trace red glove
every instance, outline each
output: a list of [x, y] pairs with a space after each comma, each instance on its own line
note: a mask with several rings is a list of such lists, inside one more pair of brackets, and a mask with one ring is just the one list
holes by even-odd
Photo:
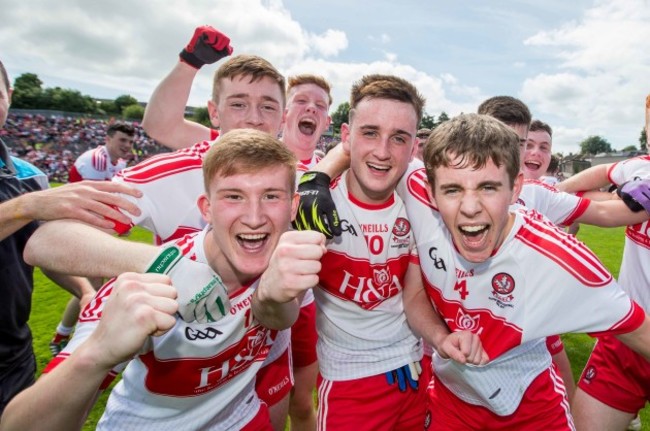
[[204, 64], [211, 64], [219, 60], [224, 57], [231, 55], [234, 49], [230, 45], [230, 39], [225, 35], [214, 28], [206, 25], [196, 28], [192, 38], [186, 47], [179, 54], [180, 60], [199, 70]]

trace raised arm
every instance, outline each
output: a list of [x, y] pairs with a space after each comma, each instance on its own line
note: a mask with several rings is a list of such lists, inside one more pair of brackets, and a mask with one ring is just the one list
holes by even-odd
[[0, 240], [4, 239], [29, 223], [36, 220], [44, 221], [62, 219], [76, 219], [99, 228], [110, 229], [115, 225], [109, 218], [123, 223], [129, 223], [131, 219], [115, 208], [121, 208], [127, 212], [139, 216], [140, 210], [134, 204], [116, 193], [122, 193], [136, 197], [141, 197], [141, 192], [124, 184], [100, 181], [83, 181], [41, 191], [30, 192], [0, 204]]
[[264, 271], [258, 287], [253, 295], [252, 308], [254, 315], [263, 325], [271, 329], [286, 329], [294, 323], [298, 316], [302, 299], [306, 290], [318, 285], [318, 274], [321, 269], [320, 259], [326, 251], [325, 238], [321, 233], [309, 231], [300, 232], [296, 231], [290, 231], [283, 234], [276, 248], [271, 257], [268, 268]]
[[110, 300], [106, 304], [100, 322], [89, 338], [64, 361], [48, 373], [39, 378], [35, 384], [17, 395], [8, 405], [0, 420], [1, 431], [60, 430], [70, 430], [81, 429], [86, 415], [103, 380], [113, 367], [129, 359], [140, 350], [149, 336], [161, 335], [173, 327], [175, 320], [174, 314], [178, 306], [175, 300], [176, 292], [169, 284], [169, 280], [166, 276], [155, 274], [128, 274], [121, 275], [116, 281]]
[[160, 83], [154, 91], [146, 107], [142, 125], [147, 134], [161, 144], [172, 149], [186, 148], [193, 144], [210, 138], [210, 129], [198, 123], [186, 120], [184, 115], [192, 84], [200, 68], [205, 64], [211, 64], [232, 53], [232, 49], [229, 38], [217, 30], [209, 26], [203, 26], [197, 28], [188, 44], [179, 55], [179, 60], [171, 71]]

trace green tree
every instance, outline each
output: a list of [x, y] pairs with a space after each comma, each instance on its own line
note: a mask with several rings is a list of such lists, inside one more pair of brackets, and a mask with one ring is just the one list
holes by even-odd
[[42, 100], [42, 105], [38, 108], [57, 110], [69, 112], [90, 113], [96, 112], [96, 107], [92, 97], [81, 94], [79, 91], [68, 89], [63, 89], [58, 87], [44, 89]]
[[105, 115], [118, 115], [122, 113], [117, 107], [114, 101], [108, 100], [103, 100], [98, 102], [97, 109], [98, 113]]
[[426, 128], [431, 129], [435, 128], [435, 116], [429, 114], [425, 112], [424, 111], [421, 121], [419, 125], [419, 128]]
[[634, 145], [630, 145], [628, 146], [627, 146], [622, 149], [621, 148], [621, 152], [631, 152], [638, 151], [638, 148]]
[[12, 107], [23, 109], [37, 109], [42, 107], [42, 101], [43, 91], [42, 87], [43, 83], [36, 74], [30, 73], [24, 73], [16, 78], [13, 86]]
[[449, 120], [450, 119], [446, 112], [442, 111], [438, 118], [437, 122], [435, 124], [434, 128], [441, 124], [442, 123]]
[[212, 125], [207, 107], [194, 108], [194, 112], [191, 118], [192, 120], [205, 126], [210, 128], [214, 127]]
[[133, 97], [129, 95], [122, 95], [117, 97], [114, 101], [117, 111], [118, 112], [124, 112], [124, 108], [125, 108], [131, 105], [135, 105], [138, 104], [138, 100]]
[[341, 124], [348, 122], [349, 116], [350, 105], [348, 101], [342, 103], [338, 106], [336, 110], [331, 116], [333, 129], [335, 134], [339, 134], [340, 130]]
[[584, 140], [580, 144], [581, 150], [581, 154], [592, 154], [607, 153], [612, 152], [612, 148], [609, 142], [603, 138], [599, 136], [590, 136]]
[[144, 107], [136, 103], [128, 106], [124, 107], [122, 111], [122, 116], [127, 119], [141, 121], [144, 115]]
[[642, 129], [639, 139], [640, 147], [640, 148], [642, 152], [647, 152], [647, 137], [645, 128]]

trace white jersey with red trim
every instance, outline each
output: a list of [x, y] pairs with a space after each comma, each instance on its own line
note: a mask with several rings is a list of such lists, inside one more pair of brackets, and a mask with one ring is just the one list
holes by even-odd
[[533, 209], [542, 214], [554, 223], [560, 226], [566, 226], [570, 225], [585, 212], [591, 201], [574, 195], [560, 191], [551, 185], [545, 183], [538, 180], [526, 179], [518, 199], [517, 203], [530, 209]]
[[124, 195], [124, 197], [134, 202], [142, 212], [139, 216], [128, 215], [131, 219], [131, 226], [122, 226], [117, 228], [118, 233], [123, 233], [134, 225], [138, 225], [152, 231], [156, 236], [158, 244], [201, 230], [206, 225], [197, 206], [197, 200], [204, 191], [202, 168], [202, 161], [213, 142], [205, 141], [181, 150], [157, 155], [147, 159], [133, 167], [123, 170], [113, 179], [140, 190], [144, 194], [140, 199]]
[[111, 180], [117, 173], [126, 168], [128, 162], [123, 159], [119, 159], [113, 163], [105, 145], [101, 145], [96, 148], [85, 152], [78, 157], [75, 162], [69, 173], [69, 182], [75, 182], [85, 180], [97, 180], [102, 181], [107, 180]]
[[[625, 233], [625, 243], [618, 281], [628, 294], [644, 308], [646, 312], [650, 312], [650, 220], [639, 224], [628, 226]], [[650, 156], [645, 155], [613, 164], [608, 173], [609, 179], [613, 184], [620, 185], [635, 178], [650, 179]]]
[[[230, 294], [231, 309], [229, 315], [214, 323], [207, 324], [189, 323], [177, 318], [175, 326], [161, 337], [150, 337], [144, 348], [125, 368], [121, 379], [112, 391], [97, 429], [114, 430], [177, 430], [184, 429], [223, 430], [239, 429], [253, 418], [258, 410], [260, 402], [254, 390], [255, 376], [269, 352], [277, 332], [264, 327], [252, 316], [251, 299], [258, 280], [250, 285]], [[59, 359], [66, 357], [80, 345], [97, 326], [105, 303], [110, 297], [113, 285], [111, 281], [102, 287], [94, 299], [83, 311], [73, 337]], [[176, 242], [186, 257], [208, 263], [203, 250], [204, 236], [211, 231], [207, 228], [200, 233], [187, 236]]]
[[412, 165], [398, 187], [406, 207], [418, 247], [418, 254], [426, 290], [433, 303], [452, 331], [470, 330], [480, 336], [482, 344], [492, 361], [483, 367], [466, 366], [434, 356], [434, 370], [443, 383], [460, 398], [469, 403], [483, 406], [500, 415], [508, 415], [515, 411], [523, 394], [533, 379], [550, 366], [551, 360], [544, 338], [550, 335], [570, 332], [621, 333], [636, 329], [642, 322], [645, 315], [639, 306], [630, 300], [595, 256], [581, 243], [532, 211], [523, 209], [515, 210], [515, 222], [505, 241], [495, 255], [485, 262], [477, 264], [468, 262], [455, 252], [451, 238], [437, 210], [430, 204], [424, 187], [426, 179], [424, 169]]
[[343, 235], [328, 242], [328, 250], [321, 260], [320, 286], [314, 289], [317, 306], [318, 354], [320, 371], [324, 378], [335, 381], [356, 379], [380, 374], [421, 359], [422, 355], [421, 343], [413, 334], [407, 323], [402, 301], [403, 281], [414, 245], [414, 239], [401, 199], [395, 195], [383, 205], [363, 204], [350, 195], [346, 183], [347, 171], [333, 183], [332, 197], [337, 207], [343, 230]]

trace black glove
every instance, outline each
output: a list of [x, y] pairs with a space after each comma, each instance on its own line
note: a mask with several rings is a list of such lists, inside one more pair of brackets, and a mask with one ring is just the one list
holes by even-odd
[[292, 226], [297, 230], [313, 230], [323, 233], [329, 240], [335, 236], [340, 236], [342, 232], [337, 210], [330, 193], [330, 178], [326, 173], [311, 171], [305, 173], [301, 178], [298, 187], [298, 193], [300, 196], [300, 201], [297, 214]]
[[646, 212], [650, 213], [650, 179], [635, 179], [621, 184], [617, 189], [617, 194], [630, 209], [632, 212], [638, 212], [645, 209]]
[[407, 364], [395, 370], [389, 371], [385, 373], [388, 385], [393, 385], [397, 382], [398, 387], [401, 392], [406, 392], [408, 386], [417, 391], [418, 387], [418, 382], [422, 369], [419, 361]]
[[196, 29], [192, 38], [188, 44], [181, 52], [179, 56], [182, 61], [199, 70], [204, 64], [211, 64], [232, 53], [234, 49], [230, 45], [230, 40], [227, 36], [210, 26], [201, 26]]

